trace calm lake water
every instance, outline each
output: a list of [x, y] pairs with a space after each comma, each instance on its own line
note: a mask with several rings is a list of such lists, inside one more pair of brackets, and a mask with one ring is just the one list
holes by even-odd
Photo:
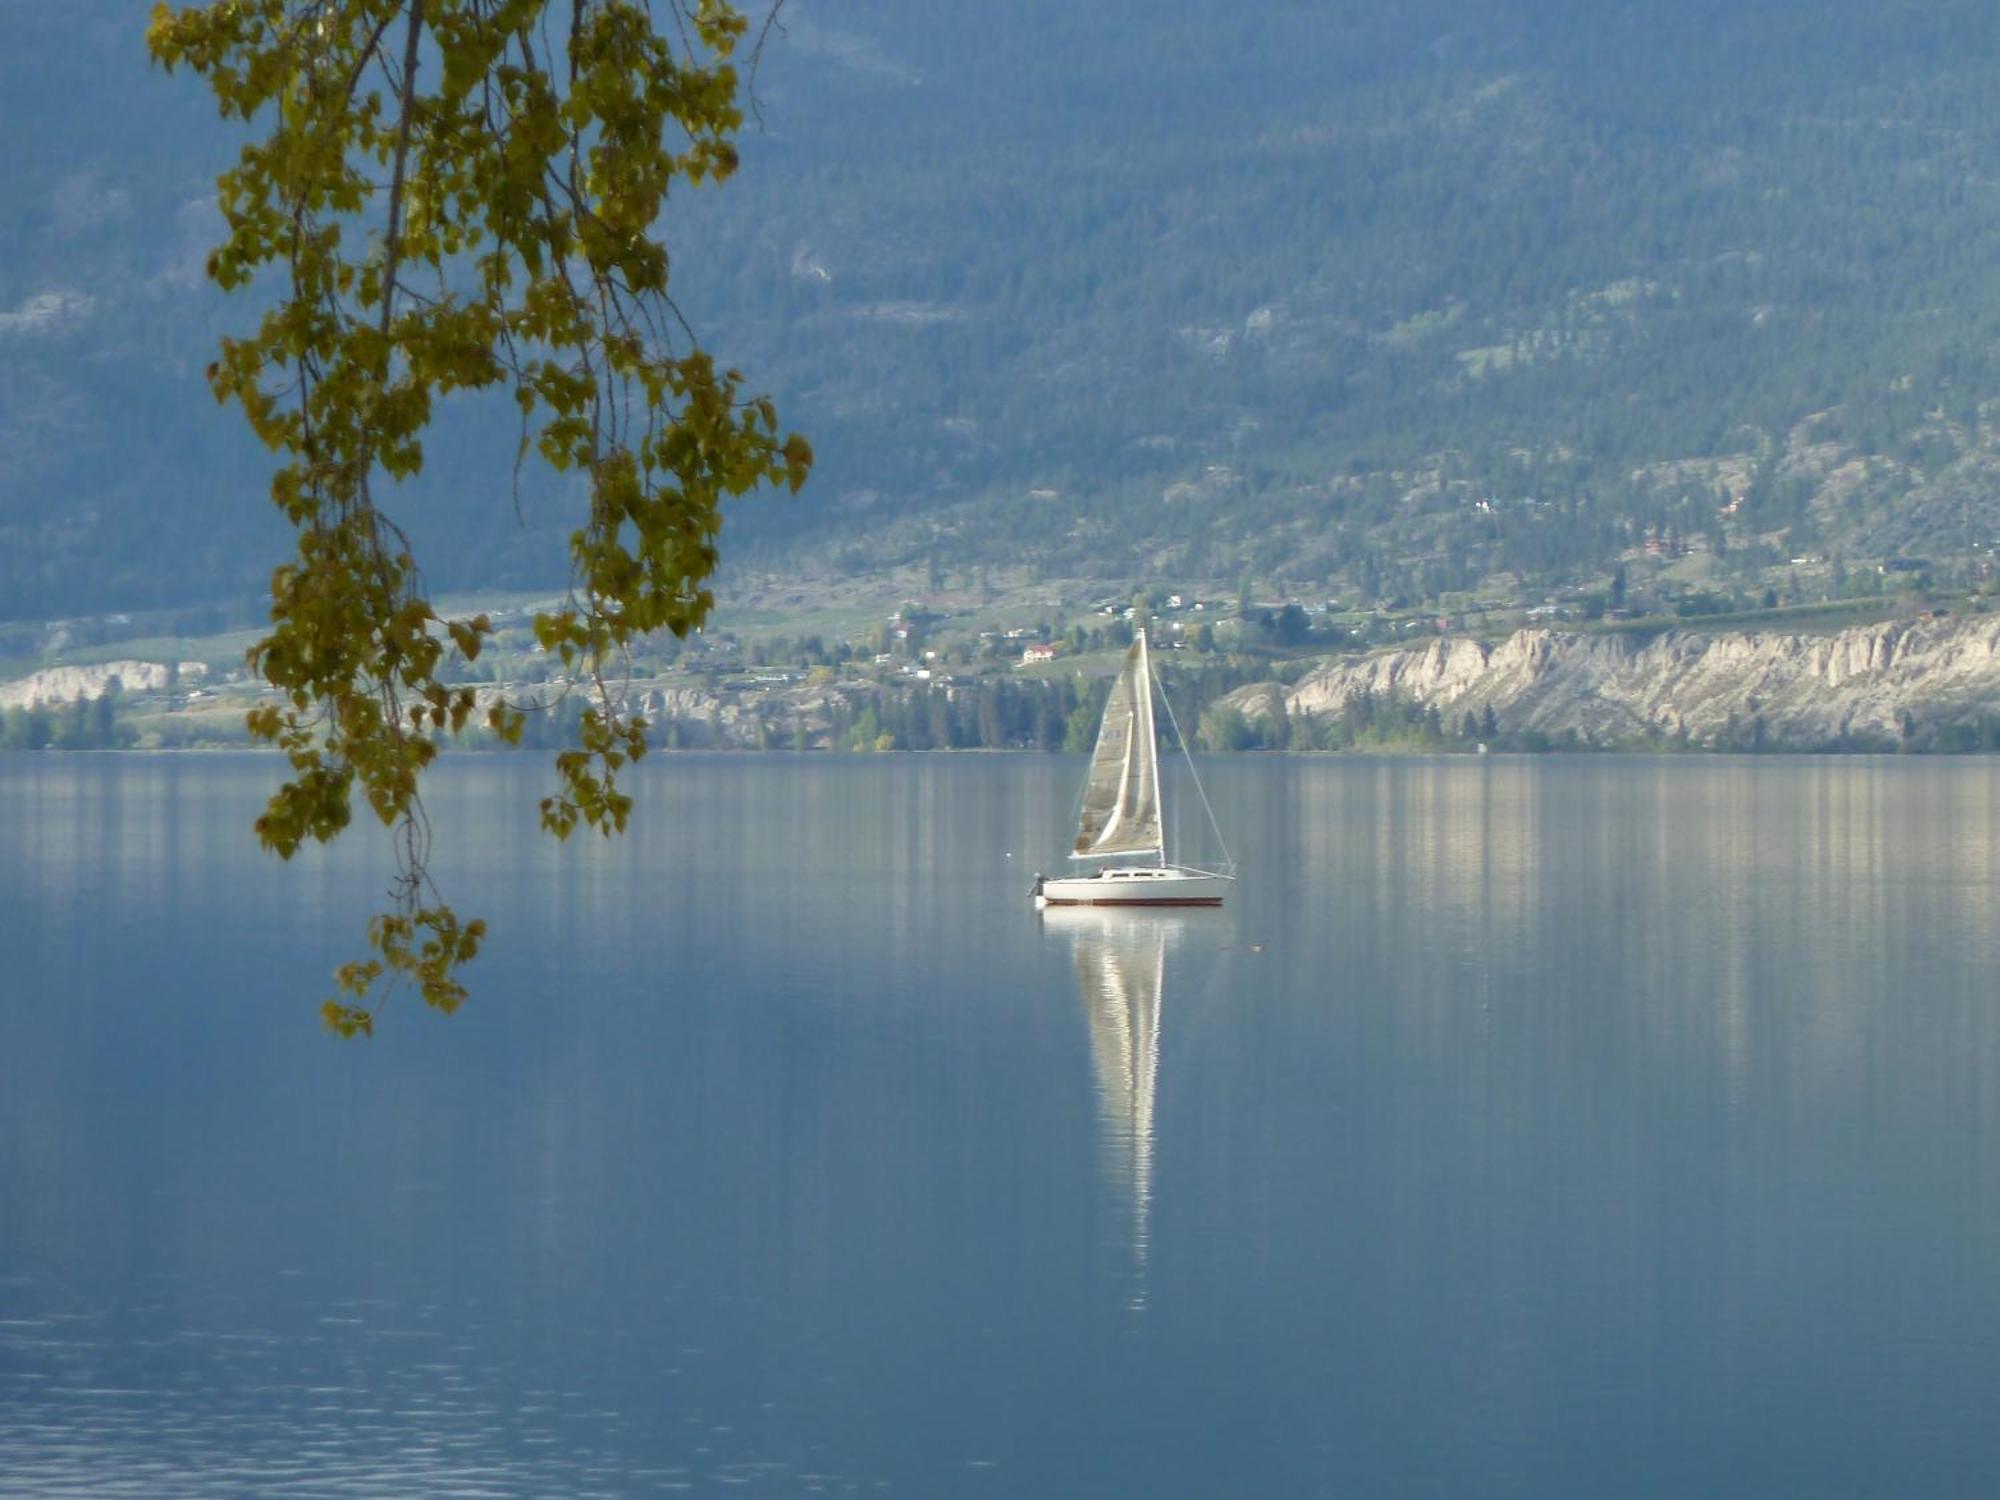
[[1523, 1495], [1996, 1495], [2000, 1481], [2000, 769], [1988, 760], [1224, 759], [1204, 773], [1243, 876], [1224, 912], [1035, 916], [1026, 886], [1066, 848], [1081, 762], [1026, 757], [653, 758], [629, 837], [556, 846], [533, 828], [548, 773], [532, 758], [460, 759], [439, 776], [437, 871], [449, 894], [496, 929], [455, 1019], [392, 1002], [372, 1043], [329, 1040], [315, 1018], [332, 965], [353, 955], [386, 866], [367, 836], [283, 866], [255, 851], [247, 825], [278, 770], [265, 759], [9, 756], [0, 777], [0, 1493], [30, 1495], [850, 1493], [925, 1496]]

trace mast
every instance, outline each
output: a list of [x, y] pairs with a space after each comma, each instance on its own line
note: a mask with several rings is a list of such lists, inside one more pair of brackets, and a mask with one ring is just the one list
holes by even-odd
[[1158, 865], [1164, 867], [1166, 863], [1165, 817], [1160, 795], [1162, 789], [1159, 774], [1157, 738], [1153, 709], [1153, 681], [1146, 630], [1140, 626], [1135, 631], [1139, 652], [1138, 688], [1136, 708], [1148, 771], [1146, 781], [1154, 790], [1155, 805], [1161, 807], [1158, 822], [1159, 842], [1156, 855]]

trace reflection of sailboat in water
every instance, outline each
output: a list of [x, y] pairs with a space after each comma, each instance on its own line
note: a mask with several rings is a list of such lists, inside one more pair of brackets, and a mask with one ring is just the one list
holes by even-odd
[[1155, 1156], [1155, 1118], [1165, 958], [1169, 943], [1178, 939], [1182, 923], [1159, 915], [1078, 907], [1046, 909], [1042, 918], [1048, 929], [1071, 933], [1096, 1082], [1104, 1170], [1130, 1202], [1132, 1243], [1138, 1278], [1132, 1305], [1144, 1306]]

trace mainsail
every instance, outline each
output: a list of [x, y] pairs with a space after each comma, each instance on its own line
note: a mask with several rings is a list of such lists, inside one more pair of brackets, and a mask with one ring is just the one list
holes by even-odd
[[1164, 857], [1156, 737], [1154, 727], [1150, 675], [1144, 631], [1139, 632], [1111, 689], [1092, 760], [1084, 796], [1080, 828], [1071, 858], [1088, 858], [1145, 853]]

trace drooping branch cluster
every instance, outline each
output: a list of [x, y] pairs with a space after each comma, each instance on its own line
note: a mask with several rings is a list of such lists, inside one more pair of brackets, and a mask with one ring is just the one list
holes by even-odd
[[[443, 620], [432, 607], [404, 535], [377, 502], [377, 487], [417, 473], [434, 401], [454, 391], [509, 387], [521, 412], [520, 450], [585, 479], [589, 508], [570, 538], [573, 587], [562, 605], [535, 618], [539, 642], [597, 687], [577, 749], [558, 756], [559, 789], [541, 804], [546, 828], [622, 830], [631, 806], [617, 772], [645, 750], [645, 721], [622, 711], [604, 683], [607, 665], [634, 634], [692, 630], [707, 616], [723, 500], [769, 483], [799, 488], [812, 462], [803, 438], [780, 437], [775, 410], [693, 344], [669, 296], [669, 253], [657, 226], [672, 185], [725, 179], [735, 168], [739, 81], [730, 60], [746, 22], [723, 0], [672, 6], [664, 27], [642, 0], [218, 0], [153, 15], [148, 43], [159, 62], [204, 74], [225, 113], [262, 130], [218, 184], [228, 234], [209, 259], [210, 276], [230, 290], [275, 267], [280, 295], [250, 336], [225, 340], [208, 378], [279, 458], [270, 497], [297, 530], [296, 554], [273, 573], [271, 630], [250, 657], [280, 699], [250, 714], [250, 731], [288, 754], [293, 773], [256, 824], [261, 841], [281, 855], [340, 833], [356, 790], [398, 837], [392, 908], [370, 923], [372, 958], [343, 967], [327, 1020], [346, 1033], [373, 1029], [365, 1001], [385, 977], [411, 980], [429, 1003], [450, 1011], [465, 997], [455, 966], [475, 955], [484, 926], [460, 920], [431, 884], [419, 775], [435, 756], [437, 734], [462, 730], [478, 712], [472, 690], [440, 679], [450, 648], [476, 658], [489, 622]], [[518, 739], [522, 713], [501, 701], [482, 714], [492, 732]]]

